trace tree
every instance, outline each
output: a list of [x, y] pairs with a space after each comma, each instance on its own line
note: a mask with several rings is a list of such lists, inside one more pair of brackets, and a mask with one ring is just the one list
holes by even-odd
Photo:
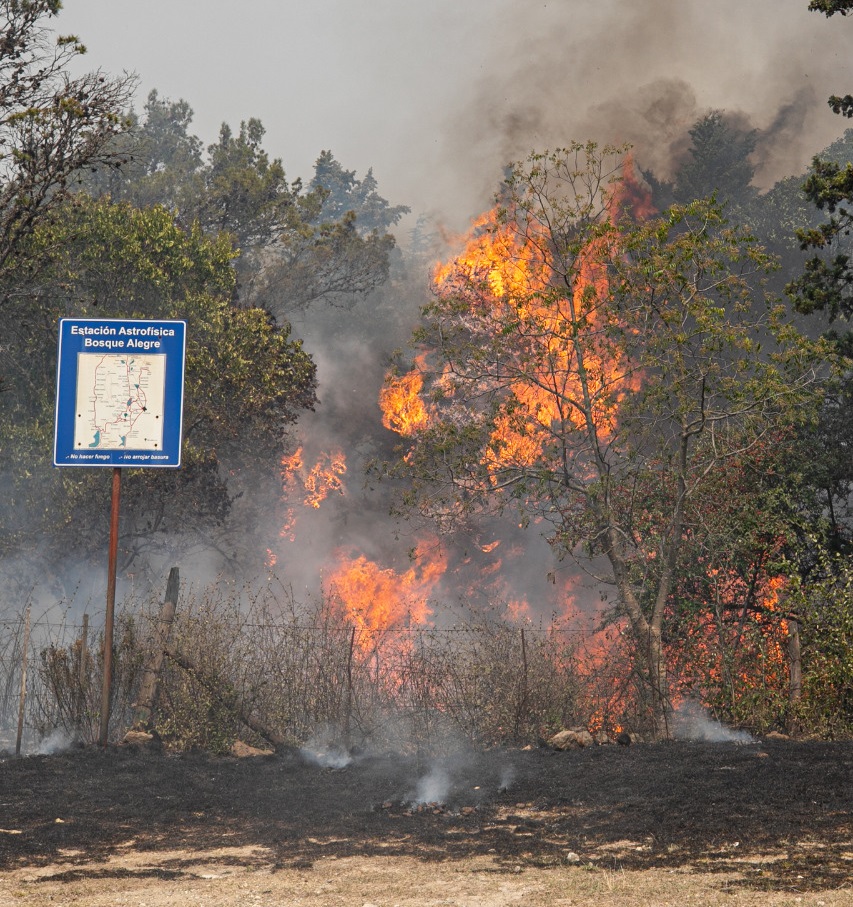
[[[155, 89], [148, 94], [142, 119], [132, 112], [129, 117], [130, 125], [127, 131], [113, 140], [112, 146], [114, 153], [121, 153], [127, 162], [121, 167], [92, 167], [83, 174], [77, 186], [95, 197], [109, 196], [114, 202], [127, 201], [138, 207], [161, 204], [178, 217], [185, 208], [191, 210], [202, 189], [200, 176], [203, 165], [203, 146], [201, 140], [189, 131], [193, 116], [192, 108], [185, 100], [173, 101], [161, 98]], [[191, 226], [190, 217], [185, 219], [185, 226]]]
[[675, 201], [683, 204], [715, 194], [721, 202], [729, 201], [736, 206], [744, 206], [757, 192], [751, 185], [755, 168], [748, 159], [755, 148], [757, 137], [755, 130], [747, 130], [729, 122], [721, 111], [713, 111], [696, 122], [689, 132], [691, 137], [690, 158], [678, 170], [673, 189]]
[[404, 206], [392, 206], [376, 192], [377, 184], [371, 169], [363, 180], [358, 180], [354, 171], [346, 171], [328, 151], [323, 151], [315, 164], [315, 174], [305, 192], [300, 183], [294, 184], [294, 203], [285, 219], [266, 243], [259, 244], [253, 253], [253, 276], [247, 286], [249, 298], [280, 313], [299, 311], [319, 301], [339, 307], [351, 305], [357, 297], [364, 298], [387, 281], [389, 275], [390, 258], [397, 242], [389, 231], [409, 209]]
[[[830, 321], [841, 318], [849, 321], [853, 313], [853, 269], [848, 237], [853, 226], [853, 163], [817, 156], [813, 159], [811, 172], [803, 186], [805, 194], [818, 209], [829, 213], [828, 219], [820, 224], [799, 229], [797, 233], [802, 250], [818, 250], [817, 254], [807, 260], [803, 274], [789, 284], [788, 291], [797, 309], [803, 313], [825, 312]], [[853, 8], [848, 0], [813, 0], [808, 9], [823, 12], [828, 18], [836, 13], [846, 16]], [[853, 96], [831, 96], [828, 102], [833, 111], [847, 117], [853, 116]], [[853, 350], [853, 330], [842, 334], [835, 333], [834, 337], [849, 355]]]
[[281, 318], [321, 301], [341, 306], [372, 292], [386, 281], [395, 240], [388, 230], [409, 210], [403, 206], [391, 206], [378, 193], [372, 170], [362, 181], [342, 167], [328, 150], [320, 154], [314, 176], [307, 190], [300, 179], [288, 182], [281, 159], [271, 157], [263, 147], [264, 125], [256, 118], [241, 123], [238, 133], [223, 123], [218, 140], [201, 152], [201, 141], [189, 132], [193, 112], [185, 101], [172, 102], [150, 92], [142, 119], [113, 147], [130, 161], [120, 174], [99, 169], [82, 184], [87, 191], [140, 205], [163, 204], [187, 230], [197, 221], [208, 234], [228, 233], [241, 253], [233, 262], [238, 278], [236, 292], [241, 304], [266, 308]]
[[320, 190], [324, 196], [319, 218], [326, 222], [339, 221], [351, 212], [355, 215], [358, 230], [363, 235], [373, 232], [384, 233], [397, 224], [404, 215], [410, 212], [409, 206], [392, 206], [376, 192], [378, 184], [371, 168], [362, 181], [358, 179], [355, 171], [345, 170], [329, 151], [323, 151], [315, 163], [313, 177], [309, 185], [310, 190]]
[[125, 158], [113, 141], [128, 125], [122, 114], [130, 98], [135, 81], [130, 77], [112, 79], [97, 71], [74, 79], [68, 75], [69, 63], [86, 49], [74, 36], [61, 36], [52, 41], [47, 21], [56, 16], [61, 8], [60, 0], [4, 0], [0, 6], [0, 271], [6, 267], [21, 245], [43, 218], [63, 201], [73, 177], [85, 166], [119, 167]]
[[678, 206], [639, 226], [628, 221], [623, 149], [598, 148], [592, 143], [533, 156], [513, 166], [493, 219], [484, 221], [463, 254], [438, 272], [434, 301], [424, 307], [416, 341], [424, 349], [417, 378], [423, 385], [424, 414], [407, 428], [399, 458], [388, 470], [411, 483], [402, 503], [448, 529], [476, 515], [516, 505], [526, 519], [540, 522], [558, 553], [586, 557], [588, 569], [613, 588], [613, 615], [626, 617], [636, 646], [638, 670], [644, 679], [655, 733], [667, 734], [668, 680], [663, 638], [688, 524], [708, 482], [733, 456], [747, 457], [777, 429], [812, 408], [809, 396], [817, 379], [809, 344], [783, 321], [783, 310], [761, 295], [761, 278], [771, 264], [746, 234], [726, 226], [717, 207], [705, 201]]
[[794, 721], [807, 731], [831, 738], [847, 738], [853, 725], [853, 575], [849, 555], [827, 550], [819, 538], [813, 540], [815, 556], [811, 571], [804, 576], [795, 564], [790, 572], [791, 582], [786, 591], [787, 607], [799, 626], [803, 641], [802, 676], [802, 695], [793, 714]]
[[300, 412], [314, 405], [316, 382], [314, 362], [290, 336], [289, 325], [279, 325], [265, 310], [233, 307], [233, 249], [227, 237], [207, 238], [199, 227], [184, 232], [162, 206], [139, 209], [78, 194], [33, 231], [14, 270], [7, 269], [2, 286], [8, 303], [4, 323], [8, 346], [7, 392], [0, 396], [0, 468], [6, 493], [0, 521], [0, 552], [7, 555], [28, 551], [53, 564], [72, 554], [80, 562], [103, 551], [107, 480], [101, 470], [55, 470], [50, 467], [58, 317], [184, 318], [188, 321], [182, 469], [126, 471], [123, 494], [123, 569], [142, 566], [138, 555], [179, 548], [215, 546], [238, 494], [250, 499], [254, 491], [267, 500], [290, 429]]
[[824, 12], [827, 17], [829, 17], [836, 13], [846, 16], [853, 8], [853, 0], [811, 0], [808, 10]]

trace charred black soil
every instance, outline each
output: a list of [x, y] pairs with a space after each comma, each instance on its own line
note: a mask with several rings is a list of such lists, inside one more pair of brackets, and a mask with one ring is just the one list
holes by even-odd
[[[321, 856], [411, 856], [423, 861], [445, 861], [489, 853], [498, 869], [578, 863], [632, 869], [669, 867], [684, 871], [743, 872], [744, 884], [758, 888], [830, 889], [849, 884], [853, 875], [853, 744], [769, 740], [747, 745], [682, 743], [595, 748], [572, 752], [496, 750], [432, 761], [390, 755], [358, 757], [343, 768], [323, 768], [296, 752], [250, 758], [175, 755], [131, 748], [88, 749], [0, 762], [0, 870], [59, 864], [68, 880], [98, 875], [96, 863], [129, 846], [145, 851], [187, 850], [200, 855], [216, 848], [253, 845], [263, 849], [275, 867], [309, 868]], [[160, 871], [180, 874], [191, 867], [178, 865]]]

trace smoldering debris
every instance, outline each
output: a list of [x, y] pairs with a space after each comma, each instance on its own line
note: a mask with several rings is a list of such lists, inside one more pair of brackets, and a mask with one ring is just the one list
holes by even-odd
[[415, 805], [434, 803], [443, 804], [447, 802], [452, 785], [450, 776], [446, 768], [440, 765], [434, 765], [429, 772], [418, 781], [415, 793], [410, 798], [409, 802]]
[[77, 739], [62, 728], [55, 728], [40, 740], [33, 752], [36, 755], [53, 755], [62, 753], [73, 748], [79, 744]]
[[353, 756], [348, 750], [339, 744], [319, 741], [305, 743], [300, 749], [300, 754], [306, 762], [312, 763], [322, 768], [338, 770], [344, 769], [354, 761]]
[[676, 739], [682, 740], [715, 743], [725, 743], [748, 744], [756, 742], [749, 732], [726, 727], [719, 721], [710, 717], [701, 705], [691, 700], [686, 700], [675, 709], [674, 720], [674, 735]]
[[517, 778], [517, 767], [507, 760], [506, 752], [501, 754], [499, 759], [493, 758], [498, 754], [486, 753], [477, 754], [466, 752], [436, 758], [414, 784], [414, 788], [402, 799], [401, 803], [412, 808], [430, 806], [453, 807], [463, 810], [471, 808], [496, 795], [508, 791]]
[[516, 778], [516, 768], [512, 765], [506, 765], [501, 773], [498, 790], [502, 792], [507, 791], [511, 788]]

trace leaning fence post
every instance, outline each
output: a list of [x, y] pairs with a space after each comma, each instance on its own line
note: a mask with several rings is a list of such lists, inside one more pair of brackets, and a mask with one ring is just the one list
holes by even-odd
[[30, 633], [30, 606], [28, 606], [26, 612], [22, 651], [21, 679], [18, 720], [15, 755], [20, 757], [23, 731], [24, 717], [26, 700], [27, 666], [28, 648]]
[[159, 679], [175, 614], [179, 590], [179, 567], [174, 567], [170, 570], [165, 597], [160, 609], [153, 632], [153, 642], [144, 666], [139, 694], [134, 707], [133, 728], [137, 730], [145, 729], [149, 727], [157, 696]]

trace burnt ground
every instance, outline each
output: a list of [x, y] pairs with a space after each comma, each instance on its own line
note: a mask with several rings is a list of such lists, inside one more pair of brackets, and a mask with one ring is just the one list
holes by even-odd
[[[199, 855], [226, 846], [255, 845], [271, 855], [269, 869], [308, 868], [327, 856], [408, 856], [427, 863], [487, 855], [507, 871], [578, 863], [634, 869], [673, 867], [682, 871], [740, 873], [743, 886], [759, 889], [831, 890], [849, 885], [853, 876], [853, 744], [769, 740], [751, 744], [674, 743], [596, 748], [571, 752], [499, 750], [455, 756], [438, 765], [391, 755], [361, 757], [341, 769], [323, 768], [294, 752], [250, 758], [179, 755], [127, 748], [90, 748], [0, 762], [0, 872], [27, 867], [54, 866], [53, 880], [71, 881], [117, 871], [97, 867], [131, 841], [135, 849], [148, 852], [180, 850]], [[414, 806], [419, 783], [427, 779], [446, 789], [423, 792], [445, 803]], [[157, 878], [176, 878], [192, 871], [192, 858], [156, 870]]]

